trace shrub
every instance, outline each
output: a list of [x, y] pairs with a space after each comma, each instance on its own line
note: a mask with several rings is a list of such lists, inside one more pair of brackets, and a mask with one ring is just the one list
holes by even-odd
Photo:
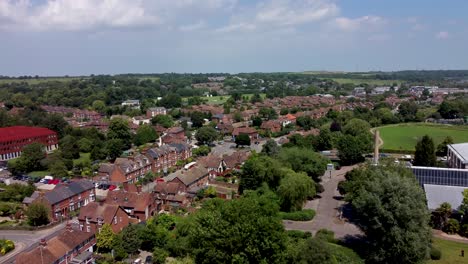
[[460, 225], [458, 221], [458, 220], [452, 218], [450, 219], [449, 219], [446, 225], [443, 230], [445, 232], [449, 234], [454, 234], [458, 233], [460, 229]]
[[334, 232], [330, 230], [325, 229], [322, 229], [318, 230], [315, 236], [315, 238], [322, 239], [320, 240], [326, 241], [330, 243], [336, 243], [337, 241], [334, 237]]
[[364, 261], [356, 252], [349, 248], [340, 245], [329, 243], [328, 245], [332, 251], [333, 253], [334, 258], [336, 259], [336, 263], [357, 264], [362, 264], [366, 263]]
[[287, 235], [292, 238], [301, 239], [306, 239], [312, 237], [312, 234], [310, 232], [306, 232], [298, 230], [287, 230]]
[[468, 224], [463, 224], [460, 229], [459, 233], [461, 236], [468, 237]]
[[315, 215], [316, 212], [312, 209], [304, 209], [306, 210], [291, 212], [280, 212], [280, 217], [284, 220], [303, 221], [309, 221], [313, 219]]
[[14, 242], [10, 240], [2, 239], [0, 239], [0, 256], [3, 256], [15, 248]]
[[439, 249], [432, 246], [431, 245], [430, 256], [432, 260], [440, 260], [442, 256], [442, 252]]

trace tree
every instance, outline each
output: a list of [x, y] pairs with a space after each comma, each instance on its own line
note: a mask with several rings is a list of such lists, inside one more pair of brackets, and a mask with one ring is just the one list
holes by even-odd
[[116, 118], [112, 119], [109, 125], [109, 129], [107, 133], [107, 137], [110, 139], [119, 139], [123, 145], [122, 149], [125, 148], [129, 148], [131, 143], [132, 136], [130, 130], [129, 125], [127, 121], [121, 118]]
[[211, 148], [208, 146], [202, 145], [204, 146], [199, 146], [198, 148], [194, 148], [192, 151], [192, 155], [195, 157], [206, 156], [211, 152]]
[[266, 183], [270, 189], [275, 190], [279, 185], [281, 180], [284, 176], [284, 171], [278, 161], [270, 157], [262, 155], [251, 155], [247, 161], [244, 164], [242, 168], [241, 177], [239, 188], [239, 192], [242, 193], [246, 190], [255, 190], [263, 185], [263, 183]]
[[278, 154], [280, 150], [280, 148], [274, 139], [269, 139], [264, 145], [261, 152], [266, 154], [269, 156], [274, 156]]
[[150, 142], [154, 142], [157, 138], [157, 134], [155, 130], [152, 126], [148, 125], [141, 125], [137, 130], [134, 140], [135, 145], [139, 145], [137, 146], [143, 145]]
[[355, 119], [352, 119], [344, 126], [342, 130], [343, 134], [345, 134], [353, 136], [358, 136], [363, 135], [370, 134], [370, 127], [369, 123], [361, 119], [353, 118]]
[[259, 127], [261, 126], [263, 121], [260, 116], [253, 116], [252, 119], [252, 125], [255, 127]]
[[74, 137], [70, 135], [66, 136], [60, 140], [60, 149], [62, 153], [63, 158], [70, 159], [76, 159], [80, 157], [80, 148], [78, 144], [77, 138]]
[[332, 141], [332, 137], [331, 132], [327, 129], [322, 129], [319, 134], [315, 141], [314, 148], [319, 151], [328, 150], [332, 149], [333, 146]]
[[171, 108], [175, 108], [183, 106], [182, 105], [182, 99], [180, 95], [173, 93], [169, 93], [160, 100], [158, 102], [159, 105], [169, 109]]
[[233, 115], [233, 118], [235, 122], [239, 122], [243, 121], [243, 118], [240, 112], [236, 111]]
[[432, 212], [431, 219], [432, 226], [437, 229], [443, 229], [446, 225], [448, 220], [452, 213], [452, 209], [450, 204], [446, 202], [443, 202], [437, 209]]
[[79, 151], [81, 152], [88, 153], [93, 149], [93, 141], [87, 138], [83, 137], [77, 142], [79, 147]]
[[289, 109], [287, 108], [281, 108], [280, 113], [280, 115], [285, 115], [289, 113]]
[[[460, 214], [464, 215], [465, 217], [468, 213], [468, 189], [466, 189], [461, 193], [463, 194], [463, 198], [462, 203], [460, 206], [459, 210]], [[466, 223], [466, 220], [465, 221]]]
[[260, 197], [254, 193], [248, 193], [250, 194], [238, 199], [230, 201], [225, 201], [218, 199], [213, 199], [206, 202], [202, 208], [192, 216], [188, 240], [189, 244], [192, 248], [196, 263], [283, 263], [283, 252], [286, 248], [286, 238], [283, 225], [278, 217], [278, 207], [275, 202], [266, 197]]
[[343, 165], [349, 165], [358, 163], [364, 161], [364, 154], [370, 149], [364, 141], [366, 140], [361, 141], [360, 137], [354, 137], [350, 135], [344, 135], [339, 138], [337, 145], [338, 152], [338, 156], [340, 160]]
[[333, 264], [337, 262], [330, 248], [327, 243], [320, 239], [314, 238], [309, 238], [304, 242], [299, 244], [298, 253], [296, 259], [295, 263], [319, 264]]
[[98, 112], [103, 113], [106, 107], [106, 105], [104, 101], [100, 100], [95, 100], [94, 102], [93, 100], [92, 107], [93, 109]]
[[155, 248], [153, 252], [153, 263], [158, 264], [162, 264], [166, 263], [166, 259], [169, 257], [169, 253], [167, 250], [160, 248]]
[[291, 211], [298, 211], [302, 210], [302, 208], [308, 197], [313, 197], [315, 194], [315, 186], [313, 180], [304, 173], [296, 173], [291, 171], [282, 179], [277, 191], [280, 201], [282, 211], [290, 212]]
[[168, 115], [157, 115], [151, 119], [152, 124], [154, 125], [158, 124], [164, 127], [165, 128], [169, 128], [173, 126], [174, 124], [174, 122], [172, 116]]
[[40, 226], [45, 225], [49, 223], [49, 210], [47, 206], [45, 204], [41, 203], [31, 203], [26, 211], [26, 215], [28, 219], [28, 223], [33, 226]]
[[436, 165], [436, 157], [434, 143], [432, 139], [427, 135], [426, 135], [416, 144], [415, 151], [415, 156], [413, 164], [415, 166], [421, 166], [432, 167]]
[[121, 139], [114, 138], [116, 139], [111, 139], [106, 142], [106, 147], [107, 154], [110, 160], [114, 160], [119, 157], [122, 153], [122, 149], [124, 148], [124, 144], [123, 144]]
[[65, 134], [65, 129], [69, 126], [67, 122], [64, 119], [62, 115], [56, 114], [47, 114], [42, 122], [42, 126], [46, 127], [56, 132], [61, 137]]
[[416, 103], [414, 102], [402, 102], [399, 107], [398, 110], [399, 110], [398, 114], [403, 122], [407, 122], [416, 121], [416, 115], [418, 111], [418, 107]]
[[105, 150], [98, 146], [95, 146], [91, 151], [90, 155], [90, 159], [94, 161], [95, 160], [102, 160], [106, 159], [107, 155]]
[[49, 170], [51, 175], [55, 177], [64, 177], [68, 176], [68, 171], [66, 166], [63, 161], [57, 161], [49, 164]]
[[437, 147], [436, 154], [439, 156], [446, 156], [447, 154], [448, 148], [447, 146], [451, 144], [454, 144], [452, 137], [448, 136], [444, 139], [444, 141], [440, 143]]
[[429, 256], [431, 233], [429, 226], [429, 213], [427, 209], [425, 196], [423, 191], [419, 186], [414, 177], [410, 176], [408, 172], [401, 174], [396, 172], [405, 168], [371, 167], [360, 171], [350, 180], [355, 182], [355, 187], [344, 196], [351, 204], [359, 227], [366, 235], [368, 249], [367, 256], [369, 262], [374, 263], [420, 263]]
[[276, 119], [278, 116], [277, 112], [272, 108], [265, 107], [261, 107], [263, 108], [260, 108], [259, 113], [262, 117], [267, 119], [269, 120]]
[[14, 162], [9, 162], [9, 168], [14, 172], [28, 172], [38, 170], [42, 170], [43, 166], [41, 165], [41, 161], [46, 158], [46, 153], [42, 144], [38, 143], [33, 143], [24, 147], [22, 151], [22, 155]]
[[96, 243], [98, 250], [99, 251], [104, 252], [108, 252], [113, 249], [113, 247], [115, 243], [116, 235], [113, 231], [110, 224], [106, 223], [102, 226], [101, 231], [96, 234]]
[[329, 160], [325, 158], [321, 155], [309, 149], [295, 147], [291, 148], [282, 148], [278, 155], [278, 159], [284, 164], [288, 165], [293, 171], [298, 172], [304, 172], [316, 182], [320, 182], [320, 179], [323, 175], [325, 173], [326, 167], [329, 162]]
[[197, 140], [199, 142], [203, 144], [210, 144], [218, 137], [218, 133], [214, 128], [207, 126], [203, 127], [201, 127], [196, 133], [195, 137]]
[[205, 117], [203, 113], [198, 111], [193, 111], [195, 112], [192, 112], [190, 117], [192, 122], [192, 126], [196, 128], [198, 128], [202, 127], [205, 121], [204, 120]]
[[314, 127], [316, 122], [309, 116], [299, 116], [296, 120], [296, 125], [303, 128], [305, 130], [309, 130], [313, 127]]
[[137, 252], [139, 249], [141, 245], [141, 241], [139, 237], [138, 230], [138, 226], [134, 224], [130, 224], [130, 225], [124, 228], [120, 234], [122, 241], [122, 246], [125, 251], [129, 254], [133, 254]]
[[240, 134], [235, 138], [235, 142], [237, 146], [250, 146], [251, 142], [249, 135], [245, 134]]

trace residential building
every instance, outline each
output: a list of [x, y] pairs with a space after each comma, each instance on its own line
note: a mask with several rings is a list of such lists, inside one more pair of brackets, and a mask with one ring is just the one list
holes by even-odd
[[167, 111], [165, 107], [155, 107], [153, 108], [148, 108], [146, 112], [146, 117], [148, 118], [152, 118], [158, 115], [166, 115], [167, 113]]
[[[136, 219], [139, 221], [145, 221], [153, 215], [157, 209], [156, 198], [154, 193], [135, 192], [131, 192], [122, 190], [113, 191], [109, 192], [106, 198], [105, 203], [113, 205], [117, 205], [123, 208], [126, 213], [131, 217]], [[120, 221], [120, 217], [118, 220]]]
[[247, 134], [250, 138], [252, 140], [258, 139], [258, 133], [255, 128], [251, 127], [239, 127], [234, 129], [232, 133], [233, 138], [234, 138], [241, 134]]
[[183, 143], [187, 142], [187, 138], [185, 135], [185, 130], [181, 127], [172, 127], [167, 130], [166, 130], [164, 135], [160, 137], [160, 145], [176, 143]]
[[79, 229], [84, 232], [98, 233], [101, 229], [104, 224], [109, 224], [111, 227], [114, 233], [119, 233], [122, 229], [130, 224], [130, 215], [120, 205], [115, 204], [91, 202], [86, 206], [81, 208], [80, 213], [78, 217], [79, 223]]
[[153, 170], [156, 172], [167, 172], [168, 169], [177, 165], [177, 162], [181, 160], [186, 160], [192, 156], [192, 151], [191, 146], [185, 143], [170, 143], [172, 144], [165, 145], [147, 150], [145, 154], [153, 159]]
[[58, 148], [58, 138], [57, 133], [49, 129], [41, 127], [13, 126], [9, 127], [0, 128], [0, 160], [9, 160], [21, 156], [22, 151], [24, 147], [33, 143], [38, 143], [42, 144], [47, 152], [50, 152]]
[[47, 263], [60, 264], [70, 263], [77, 264], [83, 264], [94, 263], [93, 252], [93, 247], [96, 243], [95, 233], [89, 232], [83, 232], [73, 229], [70, 224], [67, 224], [66, 229], [56, 236], [47, 240], [42, 238], [39, 245], [28, 251], [20, 253], [16, 258], [15, 263], [18, 264], [43, 264]]
[[149, 118], [145, 116], [137, 116], [132, 118], [132, 122], [133, 124], [138, 126], [141, 125], [146, 124], [150, 124], [151, 122], [150, 118]]
[[140, 101], [138, 100], [127, 100], [121, 103], [122, 106], [128, 106], [134, 108], [139, 108], [140, 106]]
[[136, 183], [139, 179], [143, 177], [149, 172], [153, 172], [153, 162], [148, 156], [137, 154], [126, 158], [117, 158], [114, 162], [114, 164], [105, 163], [101, 165], [98, 171], [98, 175], [101, 177], [107, 178], [110, 182], [115, 183]]
[[185, 185], [177, 181], [172, 182], [157, 182], [155, 187], [154, 192], [156, 196], [157, 208], [158, 211], [163, 210], [167, 211], [176, 210], [180, 208], [184, 208], [188, 206], [190, 202], [187, 196], [187, 190]]
[[451, 144], [446, 147], [448, 147], [447, 156], [447, 160], [448, 166], [452, 168], [467, 169], [468, 159], [468, 143], [461, 143], [459, 144]]
[[95, 185], [90, 181], [83, 180], [79, 181], [75, 181], [68, 184], [60, 184], [52, 190], [46, 193], [32, 194], [36, 197], [31, 203], [42, 203], [48, 206], [50, 210], [50, 216], [53, 221], [60, 221], [69, 218], [71, 212], [74, 212], [85, 206], [89, 203], [95, 200]]
[[202, 166], [195, 166], [187, 170], [183, 169], [178, 171], [174, 173], [171, 180], [167, 182], [173, 182], [183, 184], [183, 188], [188, 191], [191, 189], [195, 189], [203, 187], [208, 186], [209, 174], [207, 170]]
[[362, 96], [366, 96], [366, 91], [364, 87], [356, 87], [355, 89], [354, 87], [353, 94], [353, 95], [358, 97]]

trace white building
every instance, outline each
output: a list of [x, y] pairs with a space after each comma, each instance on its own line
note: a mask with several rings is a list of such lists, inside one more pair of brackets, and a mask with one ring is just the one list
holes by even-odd
[[467, 169], [468, 159], [468, 143], [462, 143], [458, 144], [454, 144], [448, 145], [447, 161], [450, 168], [451, 167], [452, 168]]

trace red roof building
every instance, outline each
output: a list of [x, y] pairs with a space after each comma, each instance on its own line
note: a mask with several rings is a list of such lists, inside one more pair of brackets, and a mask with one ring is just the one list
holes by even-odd
[[46, 151], [49, 152], [54, 150], [58, 148], [58, 138], [57, 133], [49, 129], [40, 127], [13, 126], [11, 127], [0, 128], [0, 160], [7, 160], [19, 157], [24, 147], [33, 143], [40, 143], [44, 145]]

